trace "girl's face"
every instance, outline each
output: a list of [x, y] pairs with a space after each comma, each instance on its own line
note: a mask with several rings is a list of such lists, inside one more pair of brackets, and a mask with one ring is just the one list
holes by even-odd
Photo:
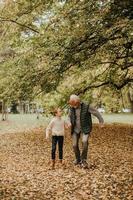
[[62, 115], [62, 111], [59, 107], [57, 110], [56, 116], [61, 117]]

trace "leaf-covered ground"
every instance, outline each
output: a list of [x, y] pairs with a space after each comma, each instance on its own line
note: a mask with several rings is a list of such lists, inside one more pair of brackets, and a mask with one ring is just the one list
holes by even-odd
[[50, 161], [51, 143], [46, 141], [44, 137], [44, 133], [43, 129], [35, 129], [31, 132], [27, 132], [7, 134], [0, 135], [0, 199], [4, 200], [70, 200], [132, 200], [131, 192], [132, 180], [132, 152], [133, 136], [132, 138], [133, 130], [133, 126], [129, 125], [118, 125], [107, 125], [101, 130], [96, 124], [89, 139], [89, 150], [88, 161], [90, 165], [89, 169], [82, 169], [82, 168], [73, 166], [74, 155], [72, 149], [71, 136], [70, 138], [69, 131], [65, 139], [64, 154], [64, 167], [60, 166], [58, 162], [56, 164], [56, 170], [50, 170]]

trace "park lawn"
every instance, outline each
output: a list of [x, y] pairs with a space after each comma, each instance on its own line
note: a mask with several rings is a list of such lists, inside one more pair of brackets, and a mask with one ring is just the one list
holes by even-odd
[[[1, 135], [3, 133], [12, 133], [25, 131], [29, 131], [34, 129], [35, 128], [43, 126], [47, 126], [46, 125], [49, 119], [45, 117], [44, 117], [41, 115], [38, 120], [36, 114], [9, 114], [7, 120], [8, 121], [0, 121], [0, 131]], [[0, 118], [1, 120], [1, 115]]]
[[[101, 114], [103, 118], [105, 123], [108, 124], [112, 124], [116, 123], [121, 124], [133, 124], [133, 114], [131, 113], [103, 113]], [[98, 123], [98, 121], [96, 117], [93, 117], [93, 121], [94, 123]]]
[[103, 114], [103, 119], [104, 117], [105, 123], [111, 124], [109, 123], [116, 123], [129, 124], [133, 124], [133, 114], [129, 113], [120, 113], [116, 114], [112, 113], [114, 114], [110, 113], [112, 114]]
[[[44, 115], [40, 115], [39, 119], [37, 119], [37, 115], [35, 114], [10, 114], [7, 121], [0, 121], [0, 133], [7, 133], [20, 132], [30, 130], [28, 131], [35, 129], [33, 128], [43, 127], [47, 126], [47, 125], [50, 120], [51, 116], [47, 117]], [[104, 119], [105, 123], [109, 124], [116, 123], [129, 124], [133, 124], [133, 114], [102, 114], [102, 115]], [[94, 123], [98, 123], [98, 121], [96, 117], [93, 117], [93, 121]], [[0, 114], [0, 118], [1, 120], [1, 116]]]
[[98, 125], [94, 125], [93, 131], [89, 139], [89, 156], [88, 154], [89, 169], [83, 169], [79, 167], [75, 167], [72, 163], [74, 159], [70, 134], [70, 131], [67, 131], [64, 148], [64, 167], [60, 166], [57, 157], [56, 170], [49, 170], [50, 164], [51, 142], [46, 140], [44, 136], [44, 129], [40, 128], [33, 131], [9, 134], [9, 133], [0, 135], [0, 172], [0, 200], [11, 200], [15, 199], [22, 200], [77, 200], [111, 200], [109, 199], [131, 200], [132, 164], [132, 141], [133, 125], [122, 125], [114, 124], [112, 125], [106, 125], [101, 130]]

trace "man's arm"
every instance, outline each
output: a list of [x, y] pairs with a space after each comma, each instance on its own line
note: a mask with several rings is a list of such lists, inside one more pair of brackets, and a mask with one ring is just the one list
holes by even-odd
[[91, 106], [89, 106], [89, 110], [88, 111], [93, 115], [97, 117], [99, 121], [99, 123], [103, 124], [104, 122], [103, 118], [98, 110], [94, 108]]

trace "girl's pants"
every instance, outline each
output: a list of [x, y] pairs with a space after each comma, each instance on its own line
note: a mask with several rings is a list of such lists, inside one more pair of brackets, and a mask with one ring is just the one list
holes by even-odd
[[57, 143], [58, 143], [59, 157], [60, 160], [64, 159], [63, 158], [63, 148], [64, 136], [52, 136], [52, 160], [56, 159], [55, 158]]

